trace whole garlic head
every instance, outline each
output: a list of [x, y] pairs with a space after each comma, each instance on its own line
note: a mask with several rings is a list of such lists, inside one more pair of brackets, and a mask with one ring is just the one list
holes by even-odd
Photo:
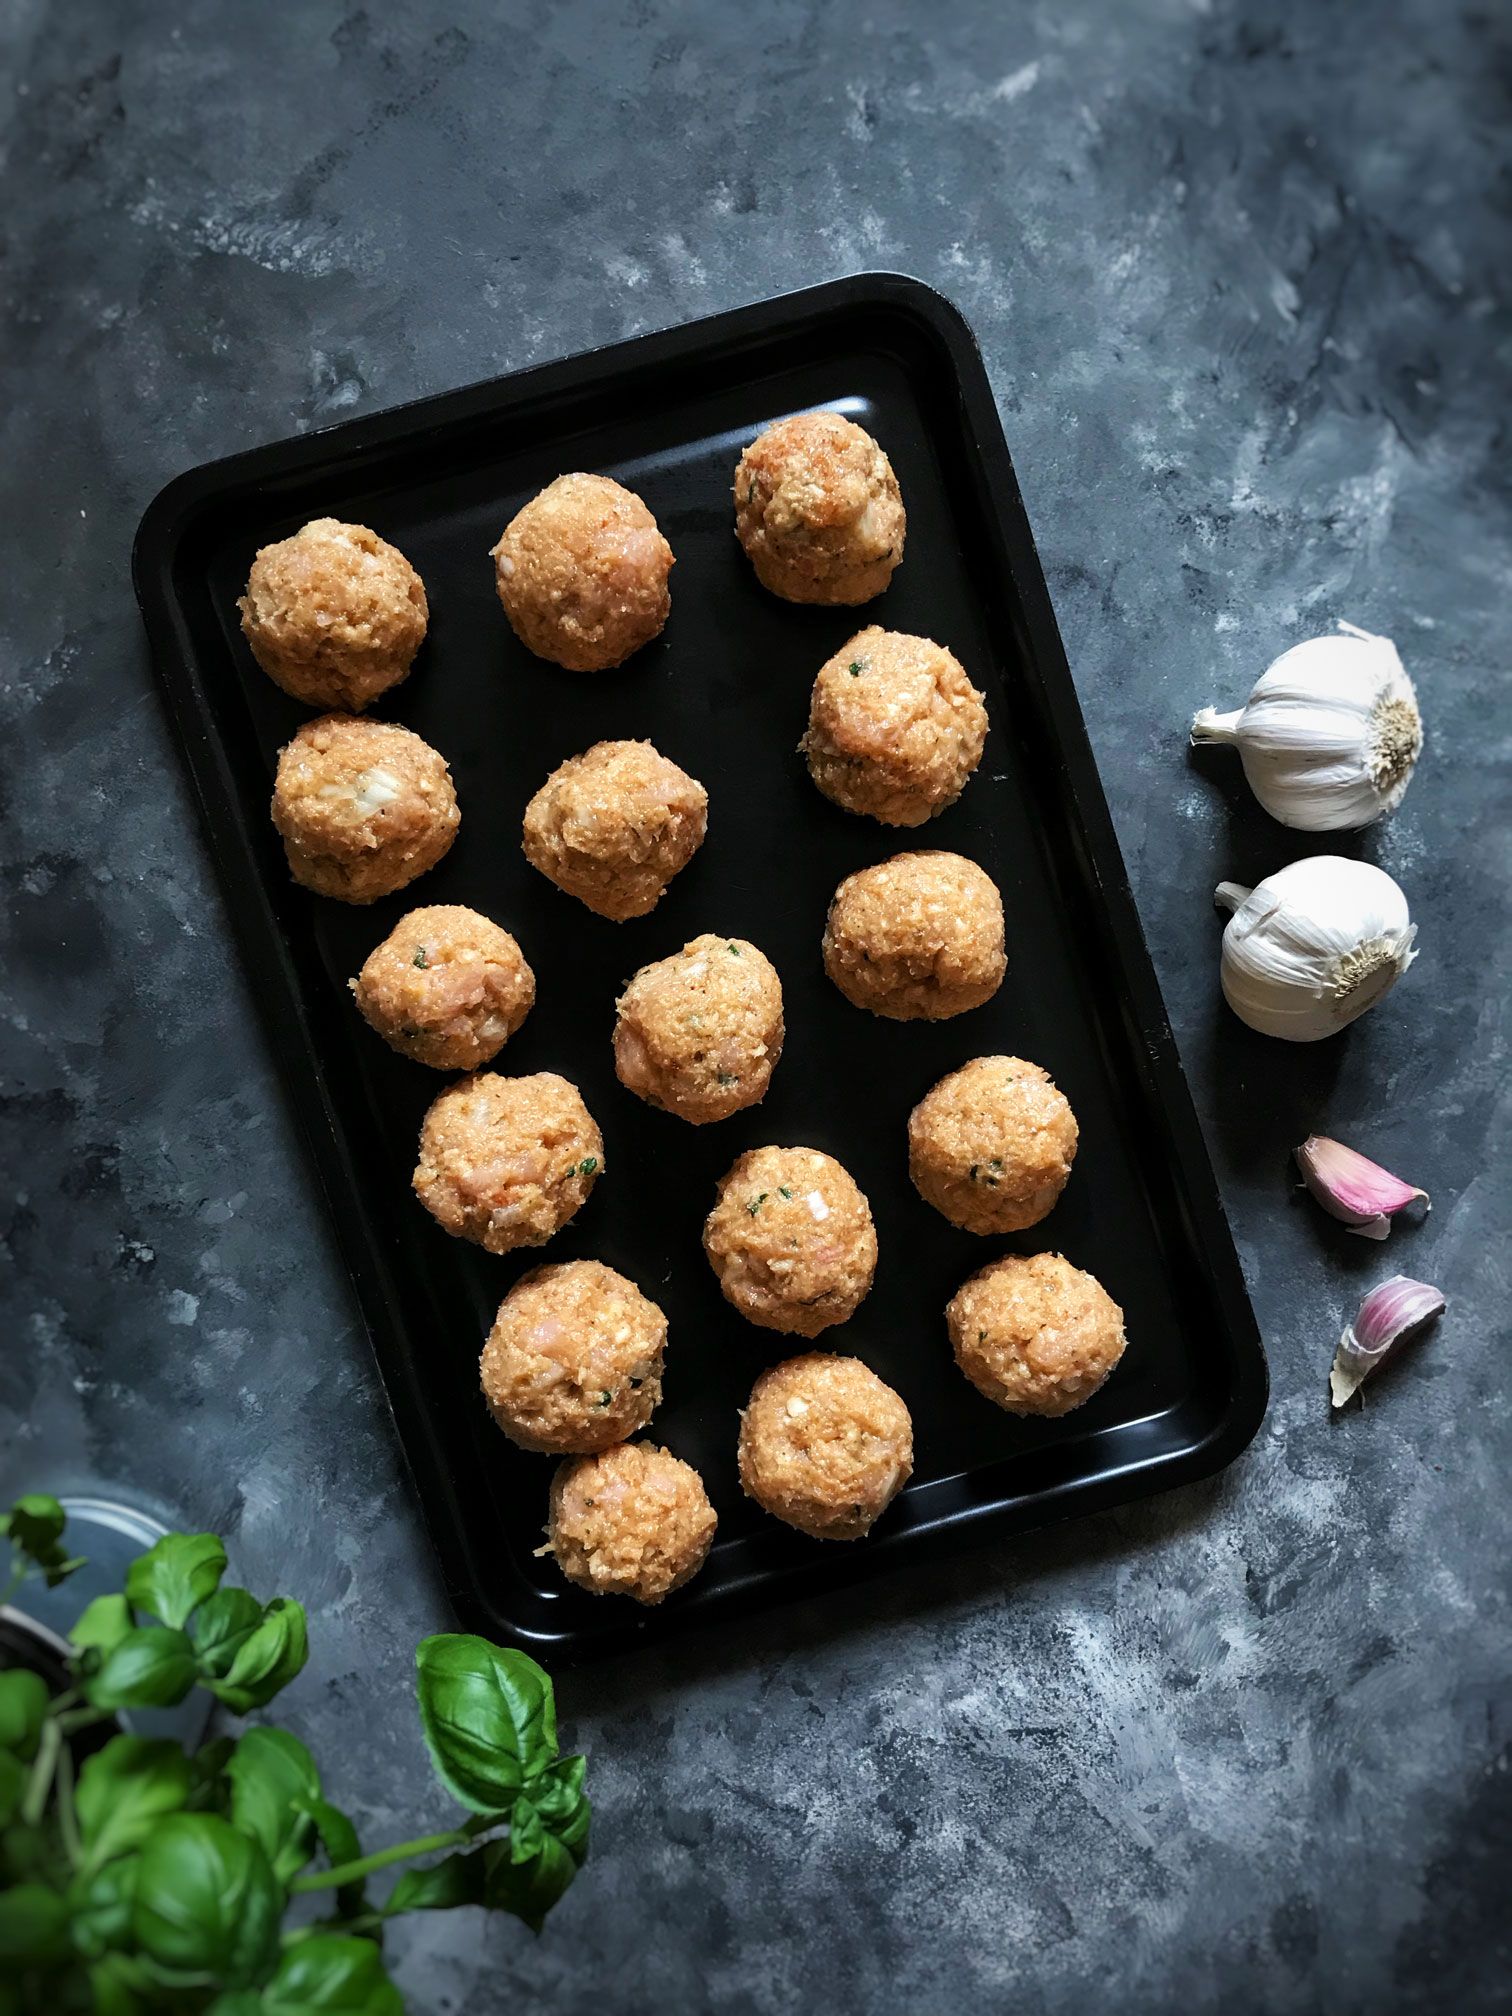
[[1334, 856], [1317, 856], [1289, 865], [1250, 890], [1228, 882], [1218, 885], [1214, 901], [1233, 912], [1224, 933], [1221, 969], [1223, 993], [1233, 1011], [1253, 1029], [1291, 1041], [1314, 1042], [1338, 1032], [1383, 999], [1414, 959], [1415, 930], [1403, 892], [1387, 873], [1369, 864]]
[[1228, 742], [1238, 745], [1248, 783], [1265, 809], [1282, 824], [1308, 831], [1350, 830], [1369, 824], [1399, 804], [1422, 748], [1423, 732], [1415, 691], [1391, 640], [1340, 622], [1338, 635], [1313, 638], [1286, 651], [1256, 682], [1245, 707], [1227, 715], [1207, 707], [1194, 718], [1190, 737], [1194, 744]]

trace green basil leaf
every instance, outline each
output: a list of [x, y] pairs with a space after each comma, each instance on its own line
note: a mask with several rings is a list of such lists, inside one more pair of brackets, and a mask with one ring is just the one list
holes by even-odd
[[411, 1910], [448, 1909], [483, 1903], [485, 1886], [484, 1850], [475, 1850], [465, 1853], [453, 1853], [429, 1868], [413, 1868], [405, 1872], [394, 1887], [384, 1907], [385, 1916]]
[[119, 1735], [81, 1765], [75, 1798], [86, 1875], [94, 1873], [112, 1858], [140, 1846], [165, 1815], [181, 1810], [190, 1790], [191, 1772], [179, 1744]]
[[97, 1597], [88, 1604], [69, 1634], [70, 1643], [81, 1650], [93, 1648], [106, 1654], [134, 1627], [130, 1607], [123, 1595], [111, 1594]]
[[89, 1978], [93, 2016], [141, 2016], [147, 2006], [137, 1991], [146, 1987], [144, 1971], [136, 1961], [123, 1952], [110, 1952], [89, 1967]]
[[28, 1669], [19, 1668], [0, 1673], [0, 1749], [13, 1752], [28, 1762], [33, 1757], [50, 1698], [46, 1684], [38, 1674]]
[[185, 1972], [209, 1972], [234, 1987], [256, 1980], [277, 1953], [284, 1896], [259, 1845], [215, 1815], [178, 1813], [164, 1820], [142, 1848], [131, 1926], [139, 1946], [161, 1966]]
[[20, 1804], [30, 1776], [28, 1765], [15, 1753], [7, 1749], [0, 1749], [0, 1829], [8, 1826]]
[[403, 2016], [404, 2001], [386, 1973], [380, 1951], [372, 1940], [338, 1935], [316, 1934], [285, 1951], [273, 1976], [263, 1990], [259, 2007], [263, 2016], [300, 2016], [300, 2012], [323, 2011], [333, 2016]]
[[241, 1714], [263, 1707], [302, 1669], [308, 1655], [305, 1616], [302, 1606], [290, 1599], [274, 1598], [266, 1607], [262, 1621], [239, 1648], [224, 1678], [207, 1682], [208, 1687], [235, 1712]]
[[227, 1564], [224, 1547], [217, 1535], [206, 1533], [197, 1535], [169, 1534], [132, 1562], [126, 1574], [125, 1591], [131, 1606], [155, 1616], [172, 1629], [182, 1629], [192, 1612], [216, 1590]]
[[261, 1994], [257, 1990], [244, 1989], [231, 1991], [217, 1997], [205, 2012], [205, 2016], [266, 2016], [266, 2005]]
[[465, 1634], [441, 1634], [423, 1640], [417, 1648], [418, 1699], [423, 1731], [438, 1776], [463, 1804], [481, 1813], [509, 1808], [520, 1791], [540, 1775], [557, 1755], [554, 1700], [550, 1678], [523, 1652], [494, 1646], [482, 1638]]
[[71, 1910], [70, 1939], [75, 1951], [86, 1960], [100, 1960], [110, 1949], [125, 1947], [129, 1942], [136, 1880], [140, 1858], [135, 1854], [118, 1858], [91, 1874], [81, 1874], [70, 1887], [66, 1897]]
[[586, 1796], [580, 1795], [576, 1807], [564, 1818], [551, 1820], [548, 1830], [568, 1851], [576, 1865], [580, 1867], [587, 1858], [592, 1812], [592, 1805]]
[[[323, 1799], [299, 1798], [294, 1802], [297, 1808], [309, 1815], [332, 1869], [360, 1860], [363, 1852], [355, 1826], [344, 1813]], [[355, 1882], [339, 1886], [334, 1894], [338, 1911], [345, 1916], [354, 1916], [363, 1908], [365, 1881], [360, 1879]]]
[[516, 1799], [511, 1810], [509, 1843], [512, 1861], [518, 1863], [527, 1861], [539, 1854], [546, 1837], [540, 1814], [531, 1800], [524, 1793]]
[[224, 1678], [241, 1648], [264, 1619], [264, 1606], [246, 1590], [233, 1586], [219, 1589], [201, 1604], [193, 1619], [192, 1635], [202, 1676], [208, 1680]]
[[174, 1705], [185, 1698], [198, 1677], [192, 1646], [185, 1632], [161, 1626], [148, 1626], [131, 1629], [105, 1656], [97, 1672], [81, 1682], [88, 1701], [98, 1708], [121, 1708]]
[[225, 1776], [225, 1767], [236, 1746], [233, 1738], [221, 1737], [202, 1745], [189, 1760], [190, 1789], [184, 1805], [189, 1810], [208, 1810], [224, 1816], [230, 1800], [230, 1788]]
[[525, 1862], [515, 1863], [501, 1845], [482, 1851], [490, 1863], [484, 1901], [488, 1908], [507, 1911], [522, 1919], [534, 1932], [540, 1933], [546, 1915], [570, 1886], [577, 1870], [570, 1854], [553, 1836], [545, 1835], [540, 1853]]
[[541, 1815], [548, 1825], [571, 1818], [582, 1802], [587, 1759], [579, 1754], [557, 1760], [548, 1767], [532, 1790], [531, 1796]]
[[14, 1501], [9, 1513], [0, 1518], [0, 1529], [9, 1534], [13, 1541], [35, 1559], [40, 1552], [58, 1544], [66, 1525], [66, 1513], [57, 1498], [44, 1494], [27, 1494]]
[[307, 1810], [294, 1802], [317, 1799], [321, 1790], [318, 1771], [307, 1749], [296, 1737], [281, 1729], [258, 1727], [247, 1730], [233, 1751], [225, 1767], [233, 1787], [229, 1817], [233, 1825], [259, 1842], [281, 1884], [288, 1884], [310, 1859], [314, 1848], [315, 1828]]
[[69, 1949], [67, 1935], [69, 1912], [64, 1896], [50, 1886], [30, 1881], [0, 1892], [0, 1965], [45, 1966], [67, 1957]]
[[[13, 1883], [49, 1880], [56, 1868], [56, 1843], [44, 1828], [30, 1826], [16, 1819], [0, 1835], [0, 1876]], [[0, 1890], [6, 1886], [0, 1881]]]

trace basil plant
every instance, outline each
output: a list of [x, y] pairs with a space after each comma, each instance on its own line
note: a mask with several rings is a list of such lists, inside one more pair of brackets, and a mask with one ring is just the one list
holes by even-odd
[[[514, 1914], [537, 1932], [585, 1859], [590, 1819], [582, 1756], [559, 1756], [552, 1681], [530, 1657], [471, 1635], [433, 1635], [417, 1647], [417, 1701], [436, 1775], [467, 1813], [452, 1829], [366, 1853], [351, 1820], [325, 1797], [316, 1761], [294, 1735], [259, 1723], [188, 1753], [178, 1743], [118, 1733], [75, 1761], [121, 1709], [173, 1706], [200, 1684], [237, 1716], [263, 1709], [306, 1663], [306, 1619], [299, 1603], [222, 1585], [227, 1554], [216, 1536], [171, 1534], [130, 1565], [123, 1593], [96, 1598], [75, 1625], [67, 1687], [56, 1695], [31, 1669], [0, 1671], [0, 2016], [138, 2016], [145, 2011], [209, 2012], [209, 2016], [291, 2016], [314, 2009], [349, 2016], [402, 2016], [403, 2002], [382, 1961], [383, 1928], [399, 1913], [471, 1905]], [[55, 1499], [28, 1495], [0, 1517], [13, 1556], [7, 1599], [29, 1573], [55, 1584], [80, 1565], [64, 1549], [65, 1514]], [[384, 1896], [374, 1897], [371, 1879], [409, 1863]]]

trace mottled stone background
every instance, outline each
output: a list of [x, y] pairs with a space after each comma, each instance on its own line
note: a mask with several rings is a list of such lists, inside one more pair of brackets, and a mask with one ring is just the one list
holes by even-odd
[[[447, 1619], [368, 1352], [283, 1106], [155, 694], [126, 574], [137, 516], [168, 476], [242, 446], [870, 265], [915, 272], [956, 299], [980, 334], [1164, 989], [1216, 1161], [1271, 1359], [1274, 1402], [1254, 1448], [1219, 1482], [563, 1680], [562, 1705], [599, 1805], [594, 1859], [538, 1944], [514, 1922], [432, 1919], [395, 1944], [413, 2011], [949, 2012], [1488, 2010], [1508, 2006], [1509, 1713], [1506, 1164], [1508, 480], [1512, 19], [1432, 0], [1065, 0], [1065, 4], [436, 0], [347, 11], [341, 0], [5, 0], [0, 7], [0, 465], [4, 819], [3, 1484], [114, 1478], [227, 1535], [241, 1576], [310, 1605], [315, 1652], [288, 1708], [373, 1838], [438, 1813], [410, 1706], [410, 1644]], [[1421, 923], [1422, 958], [1389, 1003], [1341, 1041], [1293, 1053], [1248, 1036], [1218, 1005], [1212, 887], [1308, 851], [1248, 804], [1229, 760], [1188, 761], [1186, 718], [1340, 615], [1397, 637], [1425, 700], [1429, 750], [1401, 814], [1358, 846], [1400, 877]], [[1356, 1141], [1433, 1190], [1433, 1216], [1380, 1250], [1295, 1199], [1284, 1150], [1313, 1126]], [[1325, 1367], [1364, 1282], [1399, 1267], [1444, 1285], [1448, 1319], [1342, 1423], [1326, 1417]]]

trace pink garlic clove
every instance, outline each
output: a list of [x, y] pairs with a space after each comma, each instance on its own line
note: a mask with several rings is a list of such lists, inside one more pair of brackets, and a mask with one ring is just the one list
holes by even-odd
[[1421, 1199], [1431, 1208], [1427, 1191], [1413, 1187], [1337, 1140], [1314, 1135], [1293, 1152], [1308, 1191], [1327, 1212], [1359, 1235], [1383, 1241], [1389, 1233], [1391, 1218], [1413, 1200]]
[[1399, 1275], [1382, 1282], [1365, 1295], [1353, 1323], [1342, 1334], [1330, 1374], [1331, 1401], [1334, 1408], [1340, 1408], [1398, 1345], [1448, 1306], [1442, 1292], [1431, 1286]]

